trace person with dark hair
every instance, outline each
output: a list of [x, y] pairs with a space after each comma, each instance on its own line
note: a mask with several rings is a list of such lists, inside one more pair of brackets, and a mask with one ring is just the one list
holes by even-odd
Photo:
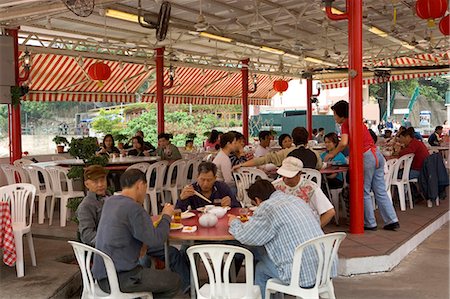
[[136, 136], [132, 138], [132, 143], [133, 149], [128, 151], [128, 155], [131, 156], [150, 156], [150, 153], [146, 150], [143, 139], [139, 136]]
[[250, 152], [246, 153], [245, 150], [245, 146], [246, 144], [244, 135], [239, 132], [233, 131], [231, 131], [235, 134], [236, 138], [236, 146], [237, 146], [236, 150], [232, 152], [229, 156], [230, 160], [231, 160], [232, 166], [242, 163], [246, 162], [248, 160], [253, 158], [253, 154]]
[[[113, 260], [117, 273], [120, 290], [124, 292], [152, 292], [154, 298], [174, 298], [180, 289], [181, 282], [178, 274], [168, 271], [141, 267], [138, 261], [143, 244], [147, 245], [149, 250], [162, 250], [170, 232], [170, 224], [174, 209], [172, 205], [166, 204], [163, 209], [161, 219], [155, 227], [150, 217], [142, 206], [146, 194], [147, 188], [146, 175], [138, 169], [132, 169], [123, 173], [120, 179], [122, 190], [121, 195], [112, 196], [104, 203], [101, 217], [96, 236], [96, 248], [105, 253]], [[98, 282], [99, 287], [106, 293], [110, 293], [110, 287], [102, 257], [95, 255], [92, 271], [94, 277]], [[189, 276], [189, 268], [184, 258], [184, 266]], [[179, 259], [181, 265], [182, 259]]]
[[441, 137], [440, 137], [443, 131], [443, 126], [437, 126], [435, 129], [434, 133], [430, 135], [428, 139], [428, 143], [432, 146], [440, 146], [441, 142]]
[[296, 142], [297, 148], [292, 151], [288, 154], [288, 157], [292, 156], [302, 160], [304, 168], [321, 169], [322, 167], [322, 160], [317, 152], [316, 152], [306, 147], [309, 138], [309, 134], [305, 127], [298, 127], [293, 130], [292, 135]]
[[[246, 162], [242, 164], [238, 164], [232, 168], [235, 169], [242, 167], [250, 167], [259, 166], [267, 164], [273, 164], [277, 167], [281, 166], [283, 160], [292, 152], [297, 149], [301, 147], [306, 148], [308, 141], [309, 136], [307, 130], [302, 127], [295, 127], [292, 132], [292, 136], [295, 147], [283, 149], [277, 152], [270, 152], [262, 157], [255, 158]], [[310, 165], [313, 166], [309, 168], [322, 169], [322, 161], [318, 153], [312, 150], [310, 151], [316, 156], [312, 161], [304, 162], [306, 167]]]
[[114, 139], [112, 135], [110, 134], [106, 134], [103, 139], [102, 146], [96, 153], [97, 156], [103, 155], [118, 154], [120, 153], [119, 149], [114, 145]]
[[[247, 222], [243, 223], [233, 215], [229, 215], [229, 231], [241, 244], [252, 246], [264, 246], [265, 250], [255, 268], [255, 282], [260, 288], [261, 294], [265, 294], [267, 279], [276, 278], [286, 284], [290, 283], [294, 252], [299, 245], [314, 238], [324, 235], [319, 223], [306, 202], [295, 197], [276, 190], [268, 180], [258, 180], [248, 188], [248, 195], [258, 206], [253, 215]], [[307, 248], [302, 256], [299, 285], [306, 288], [313, 287], [316, 281], [316, 270], [318, 266], [318, 258], [312, 248]], [[332, 269], [332, 277], [336, 276], [337, 258]]]
[[312, 131], [312, 135], [315, 136], [317, 135], [318, 131], [317, 127], [316, 129], [315, 127]]
[[138, 130], [135, 135], [136, 136], [140, 136], [144, 142], [144, 146], [147, 151], [152, 152], [156, 150], [156, 149], [151, 143], [144, 140], [145, 139], [144, 134], [142, 130]]
[[213, 129], [210, 134], [208, 138], [205, 142], [204, 146], [206, 151], [210, 150], [214, 150], [217, 144], [218, 145], [220, 146], [219, 141], [220, 143], [219, 137], [219, 133], [217, 130]]
[[263, 156], [269, 152], [270, 151], [269, 147], [271, 139], [271, 135], [270, 131], [260, 131], [258, 136], [259, 138], [259, 144], [256, 148], [254, 154], [255, 157], [259, 157]]
[[428, 150], [424, 143], [418, 140], [414, 136], [414, 129], [411, 127], [400, 133], [399, 140], [404, 147], [399, 153], [399, 157], [409, 154], [414, 154], [414, 156], [411, 167], [409, 175], [409, 179], [418, 178], [419, 176], [425, 160], [429, 155]]
[[170, 142], [171, 137], [172, 135], [166, 133], [162, 133], [158, 135], [158, 147], [156, 151], [156, 155], [160, 156], [162, 161], [163, 160], [167, 160], [172, 161], [178, 160], [183, 158], [178, 148]]
[[314, 139], [315, 140], [319, 143], [324, 143], [325, 129], [322, 127], [321, 126], [318, 130], [318, 132], [315, 136], [313, 133]]
[[231, 189], [232, 193], [236, 194], [237, 191], [235, 182], [233, 178], [232, 171], [232, 165], [229, 156], [231, 153], [237, 150], [236, 137], [233, 132], [229, 132], [222, 135], [220, 141], [221, 149], [216, 156], [212, 162], [217, 166], [218, 171], [217, 172], [217, 180], [225, 182]]
[[276, 189], [282, 191], [287, 194], [293, 195], [309, 204], [309, 205], [320, 223], [321, 227], [323, 227], [335, 216], [335, 211], [333, 206], [321, 189], [322, 187], [311, 181], [301, 178], [303, 166], [302, 160], [294, 157], [287, 157], [283, 162], [281, 167], [276, 172], [282, 177], [272, 182], [272, 183]]
[[186, 140], [185, 145], [184, 151], [185, 150], [187, 152], [192, 152], [196, 151], [195, 147], [194, 146], [194, 141], [192, 140]]
[[[371, 195], [372, 190], [381, 215], [385, 223], [384, 229], [389, 230], [396, 230], [400, 227], [397, 216], [390, 198], [389, 197], [386, 190], [384, 176], [384, 169], [385, 159], [375, 145], [367, 127], [362, 124], [358, 131], [361, 132], [363, 138], [364, 188], [364, 230], [376, 230], [377, 227]], [[349, 142], [349, 123], [348, 118], [349, 106], [346, 101], [339, 101], [330, 108], [333, 110], [336, 123], [341, 124], [341, 139], [337, 147], [326, 155], [324, 161], [330, 161], [339, 153], [346, 148]]]
[[292, 147], [293, 145], [292, 137], [288, 134], [281, 134], [278, 139], [278, 143], [281, 148], [283, 149], [287, 149]]
[[[324, 159], [327, 154], [335, 149], [339, 145], [339, 140], [337, 134], [332, 132], [325, 135], [325, 143], [326, 151], [321, 154], [321, 158]], [[338, 189], [343, 187], [344, 178], [342, 173], [336, 173], [327, 175], [327, 179], [328, 185], [330, 189]], [[332, 163], [341, 164], [347, 164], [347, 161], [344, 155], [340, 151], [331, 161]]]
[[184, 211], [190, 206], [192, 210], [203, 207], [209, 203], [200, 197], [197, 193], [201, 194], [216, 205], [235, 207], [240, 207], [240, 204], [227, 184], [216, 180], [217, 166], [211, 162], [201, 162], [198, 167], [198, 175], [195, 183], [185, 186], [182, 190], [179, 199], [176, 204], [176, 207]]
[[378, 136], [376, 134], [372, 129], [368, 129], [369, 132], [374, 143], [375, 144], [376, 144], [378, 140]]

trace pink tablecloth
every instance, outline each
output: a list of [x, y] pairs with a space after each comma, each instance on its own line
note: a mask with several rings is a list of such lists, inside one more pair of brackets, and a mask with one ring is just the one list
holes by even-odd
[[16, 259], [16, 253], [14, 236], [12, 226], [10, 207], [8, 202], [0, 202], [0, 246], [3, 250], [3, 260], [6, 265], [11, 266], [15, 265]]

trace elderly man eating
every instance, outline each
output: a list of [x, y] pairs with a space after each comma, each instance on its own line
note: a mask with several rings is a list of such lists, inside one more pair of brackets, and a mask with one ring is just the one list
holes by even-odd
[[226, 182], [216, 181], [217, 167], [213, 162], [201, 162], [198, 168], [198, 174], [197, 181], [191, 185], [184, 187], [176, 204], [176, 208], [186, 210], [189, 206], [194, 209], [210, 204], [197, 194], [200, 194], [214, 204], [223, 206], [240, 207], [240, 203], [236, 199]]
[[277, 172], [281, 177], [272, 183], [276, 189], [288, 194], [293, 195], [305, 201], [311, 208], [315, 214], [320, 220], [321, 227], [323, 227], [334, 217], [335, 213], [333, 206], [321, 189], [317, 184], [311, 181], [303, 179], [301, 177], [303, 167], [303, 163], [300, 159], [293, 157], [287, 157], [282, 163], [282, 165]]

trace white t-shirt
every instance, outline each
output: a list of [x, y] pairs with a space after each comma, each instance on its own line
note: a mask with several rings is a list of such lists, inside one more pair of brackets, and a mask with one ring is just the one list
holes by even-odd
[[269, 146], [265, 148], [260, 145], [258, 145], [255, 151], [254, 156], [255, 157], [261, 157], [265, 155], [270, 152]]
[[217, 180], [219, 181], [223, 181], [229, 185], [234, 185], [235, 183], [232, 174], [232, 166], [231, 161], [228, 155], [227, 155], [221, 150], [220, 150], [214, 159], [213, 162], [217, 167], [218, 171], [217, 172]]
[[281, 191], [287, 194], [296, 196], [304, 200], [309, 204], [311, 208], [318, 217], [329, 210], [333, 208], [333, 206], [321, 189], [317, 184], [308, 180], [302, 179], [300, 181], [296, 186], [292, 187], [287, 186], [284, 182], [282, 178], [280, 178], [272, 182], [272, 183], [276, 189]]

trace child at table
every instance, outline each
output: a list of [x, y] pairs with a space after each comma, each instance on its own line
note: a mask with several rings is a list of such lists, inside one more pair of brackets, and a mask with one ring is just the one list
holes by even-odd
[[[327, 150], [320, 155], [323, 160], [327, 154], [335, 149], [339, 142], [338, 137], [336, 133], [332, 132], [325, 135], [324, 140], [326, 149]], [[330, 189], [337, 189], [343, 187], [343, 173], [336, 173], [327, 175], [327, 179], [328, 183]], [[340, 151], [332, 160], [327, 163], [333, 162], [337, 164], [347, 164], [347, 161], [344, 155]]]

